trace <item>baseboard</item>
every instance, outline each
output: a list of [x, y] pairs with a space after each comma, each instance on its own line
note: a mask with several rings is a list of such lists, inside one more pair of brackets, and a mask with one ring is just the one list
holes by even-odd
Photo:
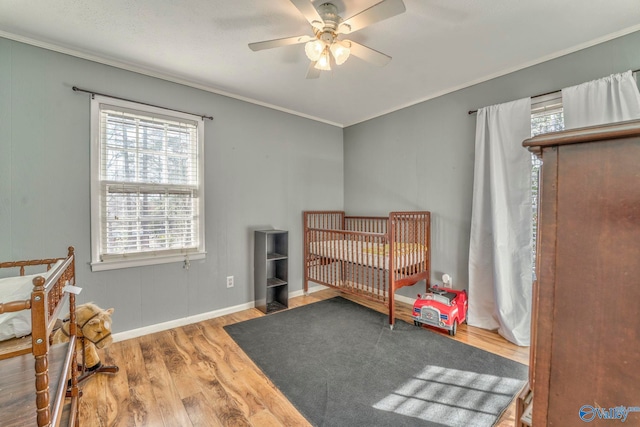
[[[327, 289], [329, 289], [330, 288], [322, 285], [317, 285], [315, 286], [310, 286], [307, 293], [312, 293], [320, 291]], [[304, 290], [300, 290], [289, 293], [289, 298], [292, 298], [302, 296], [305, 294]]]
[[408, 297], [401, 295], [396, 294], [395, 296], [395, 300], [398, 301], [408, 304], [412, 306], [413, 306], [414, 302], [415, 304], [416, 298]]
[[249, 309], [255, 307], [255, 302], [251, 302], [230, 307], [212, 311], [174, 320], [148, 326], [118, 333], [112, 335], [114, 342], [122, 341], [134, 338], [179, 327], [207, 320]]
[[[408, 304], [412, 306], [415, 302], [417, 298], [408, 297], [401, 295], [395, 294], [395, 300]], [[317, 285], [315, 286], [309, 287], [308, 293], [312, 293], [331, 288], [321, 285]], [[301, 291], [296, 291], [289, 294], [289, 298], [291, 298], [304, 295], [304, 290], [299, 290]]]
[[[117, 333], [112, 335], [114, 342], [122, 341], [183, 326], [215, 318], [245, 310], [255, 307], [255, 301], [230, 307], [212, 311], [174, 320]], [[411, 305], [415, 302], [414, 298], [407, 297], [400, 295], [396, 295], [395, 300]], [[312, 293], [327, 289], [328, 287], [318, 285], [310, 287], [307, 293]], [[301, 296], [305, 294], [304, 290], [299, 290], [290, 293], [289, 298]]]

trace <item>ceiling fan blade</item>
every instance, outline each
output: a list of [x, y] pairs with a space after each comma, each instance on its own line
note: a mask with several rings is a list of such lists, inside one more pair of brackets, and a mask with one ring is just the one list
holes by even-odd
[[324, 26], [324, 22], [316, 9], [310, 0], [290, 0], [293, 4], [302, 14], [312, 26], [320, 30], [322, 30]]
[[303, 36], [298, 36], [286, 38], [277, 39], [259, 42], [251, 43], [247, 44], [251, 50], [256, 51], [280, 47], [290, 45], [298, 44], [308, 42], [314, 38], [303, 34]]
[[380, 52], [358, 43], [357, 42], [349, 41], [351, 44], [350, 50], [350, 54], [373, 64], [379, 66], [383, 66], [390, 62], [392, 58], [391, 57]]
[[402, 13], [406, 11], [406, 8], [402, 0], [384, 0], [347, 19], [341, 23], [338, 29], [338, 33], [347, 34], [357, 31], [365, 27], [380, 21], [384, 20]]
[[320, 77], [321, 71], [321, 70], [315, 68], [316, 63], [315, 61], [311, 61], [307, 71], [306, 78], [307, 79], [315, 79]]

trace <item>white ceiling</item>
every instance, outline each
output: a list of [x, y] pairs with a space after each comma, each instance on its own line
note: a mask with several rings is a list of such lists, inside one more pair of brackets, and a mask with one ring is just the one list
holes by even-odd
[[[636, 0], [404, 0], [406, 12], [350, 34], [349, 38], [393, 57], [389, 65], [379, 68], [354, 57], [315, 80], [305, 79], [308, 63], [302, 44], [255, 52], [247, 47], [247, 43], [312, 33], [311, 26], [289, 0], [109, 0], [0, 0], [0, 36], [48, 48], [247, 100], [339, 126], [347, 126], [604, 41], [635, 31], [640, 30], [640, 2]], [[345, 19], [375, 4], [380, 0], [331, 0]], [[325, 1], [314, 0], [315, 6]]]

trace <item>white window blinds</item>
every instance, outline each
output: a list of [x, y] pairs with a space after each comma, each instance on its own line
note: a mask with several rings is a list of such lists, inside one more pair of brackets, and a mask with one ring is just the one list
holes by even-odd
[[564, 130], [564, 117], [561, 91], [556, 92], [532, 98], [531, 108], [531, 118], [532, 136], [536, 136], [545, 133]]
[[102, 262], [125, 257], [153, 257], [200, 252], [203, 248], [203, 241], [201, 210], [202, 198], [200, 136], [199, 128], [203, 121], [180, 118], [103, 103], [99, 103], [98, 123], [99, 151], [98, 180], [99, 240], [98, 257], [94, 262]]

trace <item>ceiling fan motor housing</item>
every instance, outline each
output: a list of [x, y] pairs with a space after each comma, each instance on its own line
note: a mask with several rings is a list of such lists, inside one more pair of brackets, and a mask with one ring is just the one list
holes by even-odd
[[330, 32], [335, 33], [342, 19], [338, 14], [337, 8], [334, 4], [330, 3], [324, 3], [317, 7], [318, 13], [324, 22], [324, 26], [323, 33]]

